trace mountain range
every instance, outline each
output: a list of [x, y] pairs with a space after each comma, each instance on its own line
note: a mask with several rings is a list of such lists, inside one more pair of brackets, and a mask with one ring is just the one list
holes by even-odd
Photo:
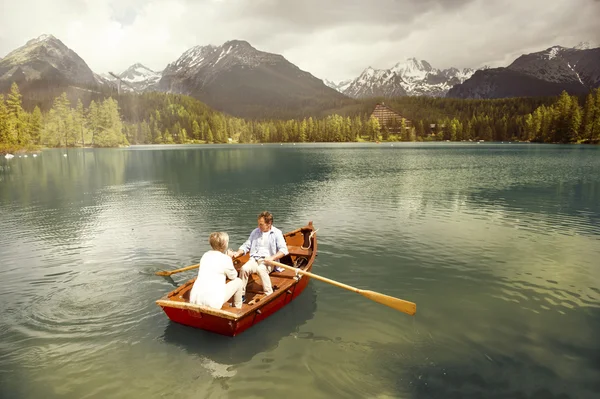
[[461, 71], [456, 68], [452, 68], [441, 70], [432, 67], [427, 61], [414, 58], [409, 58], [402, 62], [399, 62], [390, 69], [374, 69], [369, 66], [354, 80], [344, 81], [338, 84], [328, 81], [324, 82], [339, 91], [353, 98], [388, 97], [423, 95], [441, 97], [445, 96], [449, 89], [455, 85], [463, 82], [474, 73], [474, 69], [466, 68]]
[[198, 99], [218, 110], [242, 117], [301, 117], [354, 104], [357, 100], [371, 97], [424, 96], [468, 98], [491, 98], [521, 96], [557, 95], [564, 89], [573, 94], [583, 93], [600, 85], [600, 48], [590, 48], [584, 45], [570, 48], [555, 46], [540, 52], [522, 55], [506, 68], [458, 69], [435, 69], [427, 61], [409, 58], [388, 69], [366, 68], [357, 78], [336, 83], [326, 79], [322, 80], [299, 68], [281, 55], [260, 51], [244, 40], [230, 40], [219, 46], [211, 45], [191, 47], [162, 71], [154, 71], [137, 62], [122, 73], [98, 74], [93, 72], [82, 58], [52, 35], [43, 35], [29, 41], [0, 60], [0, 92], [7, 90], [15, 80], [24, 94], [72, 88], [89, 92], [133, 91], [137, 92], [156, 91], [189, 95]]
[[591, 90], [600, 86], [600, 48], [592, 48], [588, 45], [583, 44], [573, 48], [554, 46], [542, 51], [523, 55], [519, 57], [507, 67], [493, 68], [475, 72], [471, 78], [451, 88], [448, 93], [447, 97], [466, 98], [494, 98], [540, 96], [553, 96], [558, 95], [564, 90], [572, 94], [585, 94]]

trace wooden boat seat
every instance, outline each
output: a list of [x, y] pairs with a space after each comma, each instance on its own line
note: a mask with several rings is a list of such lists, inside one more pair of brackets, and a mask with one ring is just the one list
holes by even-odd
[[313, 253], [311, 248], [305, 249], [299, 246], [296, 246], [288, 245], [288, 250], [290, 255], [301, 256], [309, 256]]

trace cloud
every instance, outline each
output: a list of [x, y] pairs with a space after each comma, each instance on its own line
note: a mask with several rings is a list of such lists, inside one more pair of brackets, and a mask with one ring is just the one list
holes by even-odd
[[380, 0], [376, 2], [351, 0], [305, 1], [287, 0], [59, 0], [51, 2], [28, 0], [13, 2], [4, 0], [0, 17], [0, 58], [29, 39], [50, 32], [75, 51], [97, 72], [119, 72], [138, 61], [153, 69], [161, 70], [193, 45], [219, 44], [232, 39], [244, 39], [260, 50], [282, 54], [290, 61], [319, 78], [338, 80], [357, 77], [366, 67], [387, 68], [409, 57], [424, 59], [437, 68], [495, 66], [506, 65], [523, 53], [538, 51], [554, 45], [574, 46], [582, 40], [600, 45], [600, 35], [595, 18], [600, 14], [600, 3], [596, 0], [529, 0], [525, 2], [517, 0]]

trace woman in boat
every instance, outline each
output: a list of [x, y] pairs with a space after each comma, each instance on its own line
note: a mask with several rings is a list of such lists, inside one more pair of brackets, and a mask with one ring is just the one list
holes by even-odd
[[[229, 301], [233, 296], [233, 307], [242, 308], [242, 280], [238, 277], [238, 273], [234, 267], [231, 255], [233, 251], [227, 251], [229, 240], [228, 234], [224, 232], [212, 232], [209, 238], [209, 242], [212, 248], [203, 255], [201, 259], [197, 278], [190, 292], [190, 303], [221, 309], [223, 303]], [[231, 280], [226, 284], [226, 277]]]

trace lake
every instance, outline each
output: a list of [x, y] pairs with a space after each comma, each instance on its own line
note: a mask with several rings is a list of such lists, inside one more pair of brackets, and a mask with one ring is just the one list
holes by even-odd
[[[330, 398], [600, 398], [600, 146], [499, 143], [356, 143], [342, 144], [163, 146], [137, 146], [121, 149], [52, 149], [31, 157], [0, 161], [0, 398]], [[347, 284], [416, 302], [417, 314], [410, 316], [315, 279], [296, 300], [276, 314], [232, 339], [171, 322], [154, 301], [197, 274], [194, 270], [162, 278], [154, 272], [194, 265], [208, 248], [208, 235], [213, 231], [227, 231], [234, 250], [246, 240], [261, 210], [272, 211], [275, 226], [287, 232], [313, 221], [320, 241], [313, 273]]]

